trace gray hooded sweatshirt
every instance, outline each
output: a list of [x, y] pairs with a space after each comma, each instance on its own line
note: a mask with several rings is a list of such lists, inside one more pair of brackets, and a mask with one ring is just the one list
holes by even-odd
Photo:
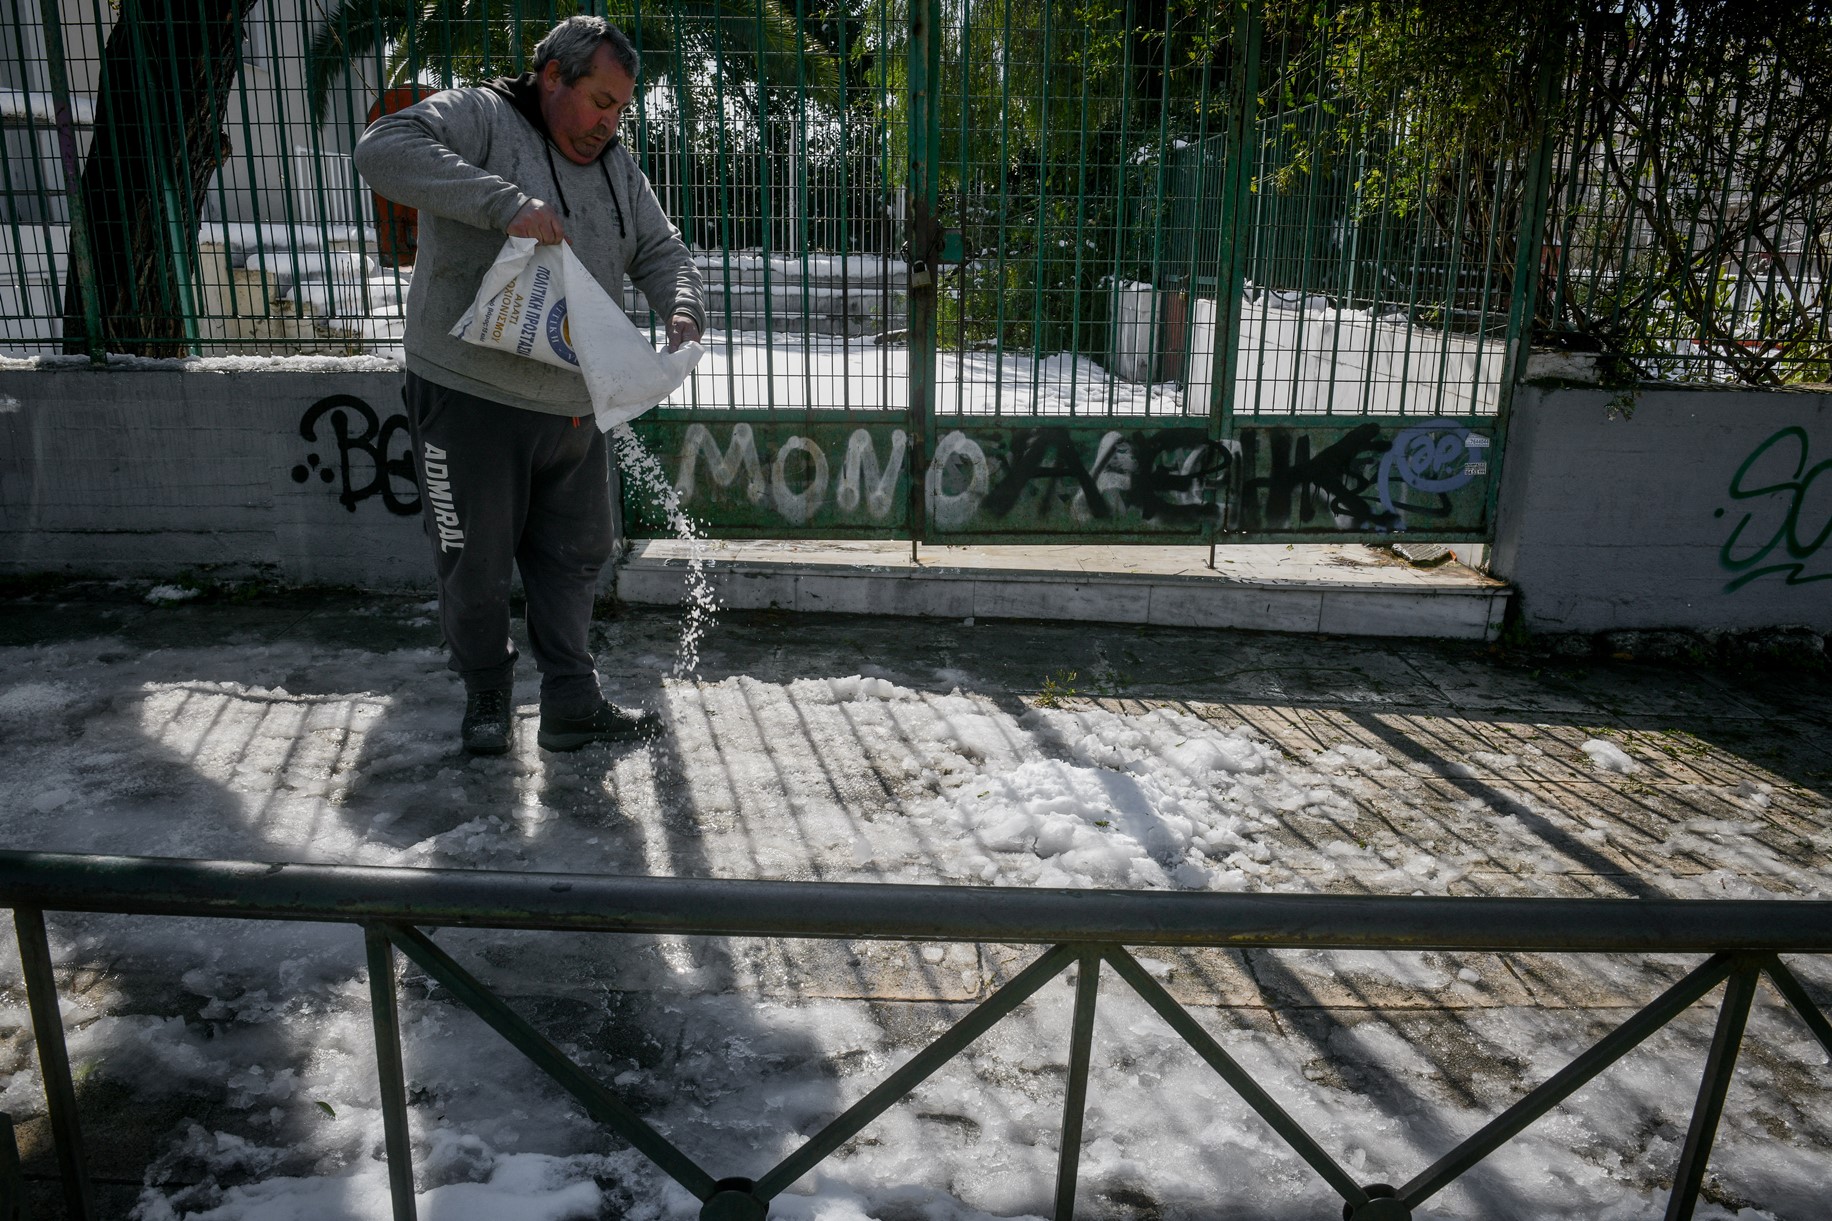
[[406, 309], [405, 356], [408, 370], [434, 384], [527, 410], [563, 415], [592, 414], [583, 378], [578, 373], [463, 342], [448, 333], [471, 305], [482, 279], [503, 245], [508, 224], [532, 197], [559, 209], [575, 254], [606, 290], [619, 296], [626, 273], [663, 318], [682, 311], [705, 325], [703, 278], [631, 153], [615, 138], [592, 164], [576, 165], [552, 147], [539, 114], [533, 74], [480, 87], [443, 91], [372, 123], [355, 147], [354, 164], [371, 187], [387, 198], [418, 210], [419, 246]]

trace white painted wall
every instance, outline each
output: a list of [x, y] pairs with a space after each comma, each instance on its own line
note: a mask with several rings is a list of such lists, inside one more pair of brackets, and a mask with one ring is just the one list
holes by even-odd
[[1734, 630], [1794, 625], [1832, 632], [1832, 393], [1656, 389], [1641, 392], [1630, 414], [1615, 408], [1607, 391], [1526, 387], [1516, 397], [1502, 468], [1502, 486], [1490, 572], [1514, 583], [1530, 631], [1575, 632], [1652, 628]]

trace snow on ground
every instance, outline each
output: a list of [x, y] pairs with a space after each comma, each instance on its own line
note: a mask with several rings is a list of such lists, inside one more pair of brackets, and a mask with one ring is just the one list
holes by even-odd
[[[707, 356], [665, 406], [672, 408], [903, 411], [910, 399], [910, 350], [903, 340], [722, 330], [715, 325], [706, 337]], [[937, 352], [935, 412], [943, 416], [1068, 417], [1133, 416], [1206, 418], [1209, 384], [1199, 377], [1192, 393], [1175, 381], [1144, 385], [1116, 376], [1098, 360], [1068, 352]], [[1237, 390], [1244, 410], [1274, 416], [1300, 412], [1350, 411], [1402, 415], [1493, 410], [1492, 394], [1468, 399], [1469, 387], [1459, 380], [1426, 393], [1404, 391], [1411, 383], [1388, 368], [1412, 355], [1411, 329], [1373, 323], [1342, 310], [1341, 316], [1400, 345], [1374, 373], [1350, 362], [1360, 349], [1338, 351], [1314, 336], [1300, 361], [1275, 344], [1274, 358], [1243, 365]], [[349, 303], [331, 302], [332, 287], [321, 283], [286, 290], [309, 297], [337, 334], [307, 342], [331, 351], [359, 342], [374, 345], [365, 355], [216, 355], [182, 358], [108, 357], [110, 368], [234, 372], [396, 372], [400, 365], [401, 305], [380, 306], [372, 317], [348, 317]], [[0, 371], [84, 367], [87, 357], [9, 354], [0, 347]], [[1248, 321], [1268, 329], [1316, 324], [1321, 315], [1273, 313], [1263, 308]], [[358, 278], [335, 291], [361, 294], [364, 282]], [[250, 345], [253, 352], [280, 343], [264, 338]]]
[[[533, 684], [523, 687], [519, 749], [501, 760], [469, 760], [454, 750], [458, 688], [437, 650], [232, 642], [141, 653], [114, 639], [0, 650], [0, 832], [8, 848], [396, 865], [937, 882], [998, 886], [1428, 893], [1584, 894], [1598, 853], [1632, 857], [1651, 894], [1826, 897], [1832, 868], [1804, 868], [1755, 834], [1774, 790], [1745, 779], [1696, 784], [1699, 817], [1649, 831], [1567, 809], [1508, 773], [1553, 766], [1547, 754], [1469, 750], [1451, 764], [1488, 776], [1487, 795], [1442, 801], [1417, 761], [1352, 741], [1305, 753], [1227, 715], [1174, 706], [1022, 705], [966, 670], [779, 675], [741, 671], [649, 687], [672, 729], [657, 745], [547, 757], [533, 747]], [[64, 994], [72, 1058], [85, 1082], [125, 1101], [187, 1100], [147, 1173], [140, 1221], [271, 1221], [385, 1216], [386, 1185], [360, 937], [343, 927], [53, 916], [58, 960], [111, 964], [94, 987]], [[961, 1010], [848, 996], [982, 996], [1035, 950], [580, 937], [443, 930], [440, 940], [715, 1173], [758, 1175], [938, 1033]], [[1577, 1053], [1686, 964], [1408, 953], [1282, 953], [1257, 956], [1150, 954], [1147, 967], [1182, 996], [1208, 996], [1199, 1020], [1362, 1179], [1411, 1174]], [[692, 1218], [698, 1204], [600, 1133], [497, 1038], [410, 971], [403, 1018], [423, 1218]], [[1060, 978], [775, 1204], [771, 1216], [807, 1221], [971, 1220], [1048, 1214], [1072, 985]], [[1087, 1217], [1333, 1217], [1335, 1197], [1111, 974], [1103, 982], [1082, 1174]], [[1423, 1218], [1637, 1218], [1659, 1215], [1711, 1028], [1707, 1012], [1678, 1023], [1415, 1215]], [[1819, 1217], [1832, 1149], [1832, 1067], [1804, 1029], [1765, 998], [1755, 1016], [1701, 1218]], [[0, 1110], [22, 1119], [42, 1109], [12, 945], [0, 950], [0, 1030], [11, 1061]], [[1624, 784], [1622, 746], [1595, 738], [1556, 763]], [[617, 663], [624, 674], [667, 673], [667, 650], [638, 640]], [[1270, 1010], [1230, 992], [1257, 988], [1296, 1004]]]
[[1640, 770], [1640, 766], [1618, 746], [1611, 742], [1601, 739], [1590, 739], [1581, 744], [1580, 748], [1600, 770], [1625, 774], [1631, 774]]
[[[341, 373], [363, 372], [400, 373], [402, 359], [398, 348], [391, 353], [386, 351], [363, 355], [240, 355], [164, 358], [109, 354], [106, 367], [119, 370], [164, 370], [194, 372], [258, 372]], [[91, 363], [87, 356], [47, 355], [8, 355], [0, 350], [0, 371], [20, 371], [87, 368]]]
[[[715, 328], [706, 337], [707, 355], [686, 385], [666, 404], [671, 407], [901, 410], [909, 401], [909, 350], [903, 343], [879, 344], [872, 339], [809, 335], [770, 335], [760, 332], [725, 332]], [[1183, 393], [1175, 382], [1147, 386], [1114, 377], [1092, 358], [1062, 353], [943, 352], [937, 354], [936, 411], [944, 415], [1182, 415]]]

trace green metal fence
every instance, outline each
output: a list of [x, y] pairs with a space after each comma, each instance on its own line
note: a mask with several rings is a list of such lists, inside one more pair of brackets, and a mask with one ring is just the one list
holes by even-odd
[[[351, 923], [363, 928], [394, 1219], [412, 1221], [417, 1209], [394, 958], [397, 949], [577, 1100], [590, 1117], [641, 1153], [701, 1202], [701, 1221], [766, 1221], [771, 1202], [1067, 969], [1077, 970], [1053, 1209], [1057, 1221], [1075, 1216], [1096, 1008], [1103, 975], [1109, 971], [1138, 994], [1337, 1195], [1345, 1221], [1406, 1221], [1415, 1211], [1721, 985], [1720, 1011], [1668, 1195], [1667, 1221], [1693, 1216], [1757, 989], [1765, 976], [1830, 1055], [1832, 1024], [1778, 954], [1832, 951], [1832, 905], [1824, 902], [1522, 899], [979, 889], [963, 904], [959, 887], [527, 874], [0, 852], [0, 904], [11, 905], [70, 1221], [94, 1218], [82, 1133], [81, 1104], [65, 1047], [45, 913], [63, 911]], [[753, 1177], [720, 1175], [697, 1162], [420, 930], [425, 927], [985, 942], [1047, 946], [1034, 961], [771, 1168]], [[1703, 960], [1584, 1052], [1403, 1182], [1370, 1182], [1346, 1168], [1282, 1105], [1257, 1076], [1225, 1049], [1128, 951], [1127, 945], [1704, 954]], [[0, 1200], [19, 1189], [0, 1177]]]
[[[687, 509], [724, 535], [890, 536], [949, 542], [1012, 542], [1069, 535], [1116, 541], [1359, 539], [1405, 530], [1417, 537], [1481, 540], [1491, 520], [1505, 407], [1531, 303], [1538, 217], [1493, 207], [1494, 196], [1520, 196], [1547, 156], [1548, 106], [1498, 118], [1494, 157], [1447, 184], [1389, 129], [1412, 113], [1407, 94], [1366, 89], [1341, 57], [1330, 5], [1277, 21], [1257, 4], [1070, 4], [1047, 0], [997, 0], [978, 4], [929, 3], [884, 23], [897, 129], [908, 139], [908, 329], [904, 350], [863, 355], [907, 369], [908, 403], [867, 396], [736, 401], [737, 412], [668, 404], [638, 427], [686, 492]], [[660, 531], [656, 507], [633, 498], [627, 520]]]
[[[1582, 22], [1496, 6], [1492, 29], [1358, 0], [736, 0], [708, 7], [635, 0], [474, 0], [430, 9], [400, 0], [0, 0], [9, 17], [0, 54], [0, 349], [189, 355], [397, 352], [414, 253], [412, 215], [369, 193], [347, 155], [367, 121], [436, 89], [523, 70], [534, 42], [559, 16], [599, 10], [627, 27], [645, 56], [644, 81], [623, 132], [706, 271], [712, 319], [706, 362], [640, 429], [714, 534], [1006, 541], [1074, 535], [1115, 541], [1424, 538], [1482, 541], [1490, 530], [1511, 394], [1533, 335], [1601, 351], [1604, 376], [1771, 383], [1827, 377], [1825, 140], [1832, 135], [1832, 38], [1809, 12], [1746, 22], [1679, 0], [1588, 7]], [[634, 498], [626, 514], [635, 533], [662, 528], [656, 507]], [[633, 317], [654, 325], [645, 302], [621, 285]]]

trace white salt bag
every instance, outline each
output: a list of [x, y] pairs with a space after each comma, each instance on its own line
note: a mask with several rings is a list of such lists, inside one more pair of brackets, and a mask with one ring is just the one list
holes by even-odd
[[471, 306], [450, 333], [471, 344], [509, 352], [582, 374], [599, 428], [605, 432], [643, 413], [678, 390], [705, 353], [700, 343], [689, 343], [672, 352], [658, 351], [577, 258], [568, 244], [542, 245], [532, 238], [510, 237], [485, 275]]

